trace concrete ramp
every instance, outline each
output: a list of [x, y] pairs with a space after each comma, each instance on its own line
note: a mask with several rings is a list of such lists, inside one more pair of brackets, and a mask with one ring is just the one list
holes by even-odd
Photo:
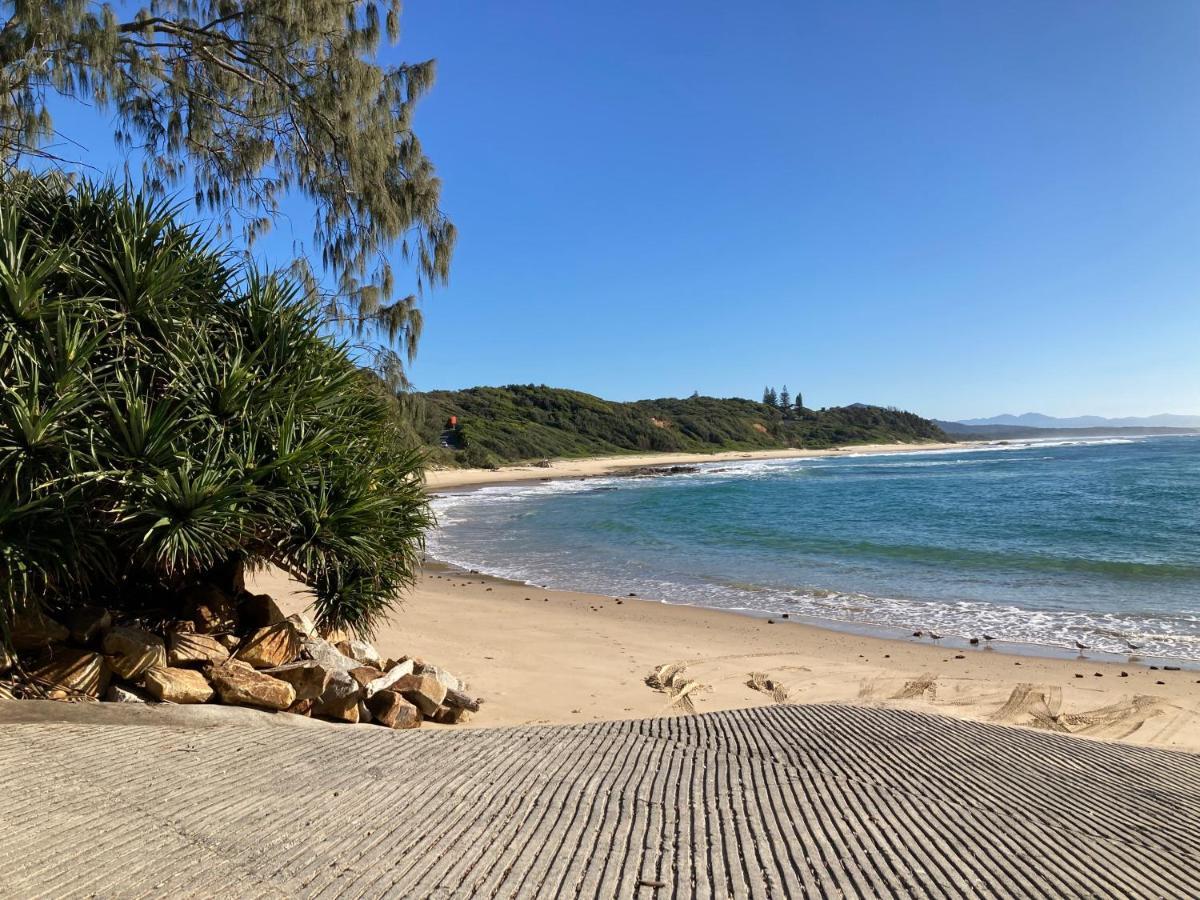
[[825, 706], [780, 706], [695, 716], [565, 727], [391, 732], [376, 728], [221, 726], [215, 716], [195, 725], [145, 716], [133, 724], [53, 723], [0, 719], [0, 897], [135, 897], [578, 897], [647, 898], [730, 897], [1200, 897], [1200, 757], [971, 723], [903, 711]]

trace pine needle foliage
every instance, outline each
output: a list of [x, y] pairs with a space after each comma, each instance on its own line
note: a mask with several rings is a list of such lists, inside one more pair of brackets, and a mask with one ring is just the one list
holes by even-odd
[[251, 567], [276, 564], [313, 588], [319, 624], [367, 635], [413, 577], [430, 518], [421, 482], [419, 453], [400, 430], [392, 399], [377, 379], [357, 369], [344, 347], [326, 338], [317, 305], [289, 278], [258, 272], [219, 252], [161, 201], [109, 185], [69, 186], [64, 179], [20, 176], [0, 184], [0, 631], [7, 633], [13, 615], [38, 605], [59, 610], [84, 602], [170, 610], [182, 589], [235, 560]]
[[[434, 82], [433, 60], [382, 67], [375, 59], [381, 40], [398, 41], [401, 0], [253, 0], [155, 0], [146, 6], [54, 0], [10, 0], [0, 5], [0, 163], [11, 170], [36, 160], [57, 164], [84, 135], [61, 132], [51, 116], [49, 97], [74, 99], [114, 114], [118, 146], [142, 156], [144, 188], [158, 196], [190, 186], [199, 211], [214, 214], [229, 234], [239, 227], [249, 244], [272, 227], [287, 196], [297, 194], [315, 204], [313, 269], [305, 252], [297, 253], [296, 274], [313, 290], [326, 272], [337, 287], [326, 299], [325, 313], [380, 337], [411, 357], [422, 327], [415, 295], [447, 279], [456, 230], [440, 209], [440, 182], [412, 127], [413, 108]], [[416, 294], [398, 289], [389, 257], [397, 253], [417, 274]], [[402, 372], [403, 360], [392, 353], [391, 367]]]

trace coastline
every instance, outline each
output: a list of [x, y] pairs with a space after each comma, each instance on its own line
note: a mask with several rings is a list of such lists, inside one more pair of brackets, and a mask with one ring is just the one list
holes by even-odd
[[[728, 611], [533, 587], [430, 563], [398, 610], [380, 627], [374, 643], [384, 655], [433, 658], [468, 682], [470, 691], [484, 697], [483, 709], [464, 727], [569, 724], [770, 706], [777, 702], [775, 694], [749, 685], [756, 672], [791, 703], [842, 704], [933, 713], [965, 720], [1009, 725], [1200, 753], [1200, 673], [1193, 670], [1165, 671], [1137, 663], [1018, 655], [1009, 647], [957, 647], [915, 638], [884, 638], [778, 619], [773, 621]], [[273, 594], [290, 613], [307, 607], [310, 599], [302, 587], [276, 571], [257, 574], [250, 589]], [[682, 666], [678, 681], [697, 684], [687, 692], [690, 708], [646, 684], [646, 677], [668, 665]]]
[[[648, 688], [644, 679], [664, 664], [684, 664], [682, 679], [698, 683], [691, 697], [694, 710], [703, 712], [774, 704], [772, 695], [748, 685], [756, 672], [787, 691], [787, 702], [893, 707], [1200, 753], [1200, 672], [1186, 666], [1170, 671], [1147, 661], [1097, 654], [1075, 658], [1056, 649], [1022, 644], [971, 646], [960, 640], [932, 642], [881, 629], [853, 628], [833, 622], [773, 620], [751, 613], [540, 588], [430, 562], [406, 606], [381, 633], [381, 642], [403, 641], [403, 652], [423, 653], [457, 667], [495, 700], [474, 721], [477, 726], [562, 723], [674, 714], [667, 694]], [[636, 468], [759, 459], [783, 459], [979, 448], [996, 442], [975, 441], [949, 444], [868, 445], [842, 450], [795, 450], [706, 454], [656, 454], [553, 461], [549, 468], [529, 465], [490, 470], [441, 470], [427, 473], [430, 488], [459, 491], [526, 481], [618, 475]]]
[[714, 453], [650, 453], [550, 460], [547, 466], [528, 464], [503, 466], [495, 470], [479, 469], [427, 469], [425, 475], [426, 486], [432, 490], [472, 488], [527, 481], [543, 481], [616, 475], [642, 467], [686, 465], [752, 460], [793, 459], [852, 456], [885, 453], [926, 452], [942, 450], [971, 449], [996, 443], [992, 441], [965, 441], [949, 443], [943, 442], [858, 445], [837, 449], [791, 449], [752, 451], [725, 451]]

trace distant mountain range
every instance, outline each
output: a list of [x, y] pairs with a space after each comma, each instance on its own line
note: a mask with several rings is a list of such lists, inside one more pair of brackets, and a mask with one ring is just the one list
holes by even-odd
[[1180, 426], [1117, 426], [1111, 425], [1080, 428], [1063, 427], [1057, 428], [999, 424], [995, 425], [973, 425], [942, 420], [933, 421], [947, 434], [957, 439], [994, 440], [1061, 437], [1074, 438], [1111, 436], [1141, 436], [1200, 433], [1200, 428], [1191, 428]]
[[1056, 417], [1031, 412], [1020, 415], [1005, 414], [993, 417], [960, 420], [962, 425], [975, 426], [1013, 426], [1057, 429], [1074, 428], [1200, 428], [1200, 415], [1189, 415], [1163, 414], [1141, 417], [1109, 418], [1098, 416]]

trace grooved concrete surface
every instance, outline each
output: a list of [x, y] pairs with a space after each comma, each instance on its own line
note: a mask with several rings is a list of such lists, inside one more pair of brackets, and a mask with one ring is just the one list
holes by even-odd
[[0, 724], [0, 894], [4, 897], [602, 897], [627, 898], [845, 896], [1199, 897], [1200, 893], [1200, 757], [1075, 739], [901, 711], [825, 706], [784, 706], [697, 716], [561, 727], [395, 732], [372, 728], [190, 727], [159, 725]]

